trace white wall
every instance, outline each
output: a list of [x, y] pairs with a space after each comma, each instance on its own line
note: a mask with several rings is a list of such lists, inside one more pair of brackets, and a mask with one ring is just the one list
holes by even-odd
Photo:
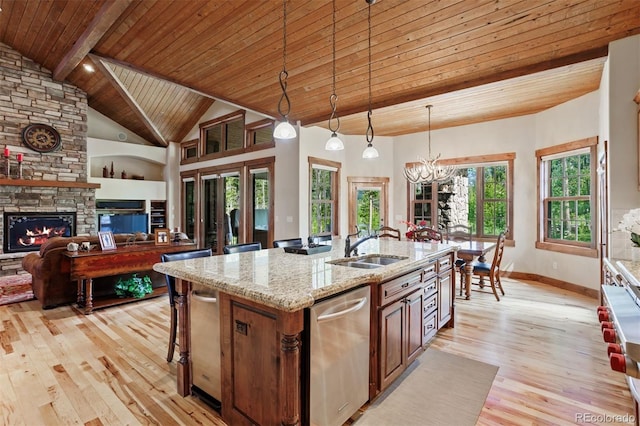
[[[600, 129], [600, 94], [596, 91], [542, 112], [535, 116], [535, 129], [536, 149], [547, 147], [599, 135]], [[540, 275], [565, 281], [593, 289], [598, 289], [600, 284], [600, 262], [598, 258], [591, 258], [560, 253], [544, 250], [534, 250], [531, 265], [534, 269], [528, 272], [535, 272]], [[535, 212], [538, 204], [529, 204], [528, 209]], [[535, 177], [535, 156], [532, 160], [533, 168], [532, 172]], [[535, 228], [535, 215], [531, 223]], [[553, 269], [555, 264], [558, 269]], [[535, 182], [533, 190], [535, 194]]]
[[[515, 246], [506, 249], [503, 261], [503, 269], [521, 272], [535, 273], [591, 288], [598, 288], [598, 274], [599, 262], [595, 259], [567, 255], [535, 249], [537, 204], [536, 197], [536, 166], [535, 149], [598, 135], [598, 118], [599, 94], [594, 92], [538, 114], [431, 131], [432, 155], [441, 153], [443, 158], [497, 154], [513, 152], [517, 155], [514, 162], [514, 216], [513, 221]], [[405, 163], [416, 161], [418, 155], [428, 157], [427, 132], [396, 137], [394, 146], [396, 170], [394, 176], [396, 206], [407, 206], [407, 185], [402, 172]], [[553, 269], [553, 262], [557, 262], [557, 269]]]
[[141, 137], [95, 110], [91, 108], [88, 108], [87, 115], [87, 129], [88, 137], [105, 140], [118, 141], [125, 141], [132, 143], [151, 145], [150, 143]]
[[[327, 129], [318, 127], [300, 128], [300, 140], [299, 169], [300, 181], [299, 188], [300, 200], [300, 209], [299, 214], [300, 220], [299, 235], [305, 238], [309, 233], [309, 172], [308, 157], [314, 157], [341, 163], [341, 174], [339, 208], [339, 235], [344, 237], [349, 233], [348, 226], [348, 177], [390, 177], [393, 182], [394, 166], [395, 162], [394, 158], [393, 139], [385, 137], [374, 137], [373, 144], [379, 152], [379, 158], [373, 159], [363, 159], [362, 154], [367, 144], [364, 136], [351, 136], [339, 135], [345, 144], [345, 149], [340, 151], [326, 151], [324, 147], [331, 134]], [[392, 186], [389, 190], [389, 217], [393, 219], [395, 206]]]
[[610, 219], [610, 246], [611, 256], [615, 258], [630, 258], [630, 250], [631, 244], [628, 234], [616, 231], [619, 221], [624, 213], [631, 209], [640, 207], [640, 194], [638, 190], [638, 118], [637, 114], [638, 105], [632, 100], [640, 88], [640, 34], [613, 42], [609, 45], [608, 72], [608, 92], [603, 102], [608, 104], [607, 116], [608, 120], [609, 157]]

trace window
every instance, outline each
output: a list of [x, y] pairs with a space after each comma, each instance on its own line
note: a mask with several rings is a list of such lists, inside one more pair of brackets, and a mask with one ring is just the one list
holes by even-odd
[[244, 146], [244, 120], [245, 118], [244, 111], [234, 113], [220, 117], [200, 125], [202, 146], [201, 152], [206, 156], [209, 155], [223, 153], [227, 151], [241, 151]]
[[268, 119], [246, 125], [248, 143], [247, 141], [247, 149], [258, 148], [266, 148], [275, 146], [275, 142], [273, 138], [274, 122], [273, 120]]
[[338, 209], [340, 168], [341, 163], [309, 157], [310, 176], [309, 180], [310, 184], [310, 205], [309, 212], [310, 235], [337, 235], [338, 229]]
[[503, 231], [507, 232], [508, 238], [513, 239], [512, 219], [513, 215], [513, 167], [515, 154], [507, 153], [494, 155], [456, 159], [441, 160], [444, 164], [454, 164], [459, 171], [453, 181], [444, 183], [409, 184], [409, 220], [416, 224], [424, 220], [428, 226], [436, 225], [438, 229], [445, 230], [449, 225], [462, 224], [469, 226], [475, 239], [494, 239]]
[[191, 140], [181, 143], [181, 148], [182, 152], [181, 159], [182, 160], [181, 164], [193, 161], [197, 159], [198, 155], [198, 139]]
[[597, 138], [594, 137], [536, 151], [538, 167], [539, 201], [538, 240], [535, 247], [539, 248], [588, 256], [597, 256], [596, 243], [596, 180], [595, 175], [597, 148]]
[[468, 220], [473, 234], [479, 237], [497, 237], [502, 231], [506, 231], [510, 222], [508, 212], [509, 199], [508, 182], [508, 165], [495, 164], [462, 169], [461, 176], [468, 176], [468, 191], [469, 201]]

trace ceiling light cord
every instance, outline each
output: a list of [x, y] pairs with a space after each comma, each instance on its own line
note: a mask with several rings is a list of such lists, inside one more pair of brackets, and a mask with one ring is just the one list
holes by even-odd
[[288, 73], [286, 69], [286, 59], [287, 55], [286, 48], [286, 20], [287, 16], [286, 5], [286, 0], [283, 0], [283, 68], [279, 75], [279, 82], [282, 92], [277, 108], [278, 112], [281, 116], [281, 121], [275, 128], [273, 134], [274, 139], [288, 140], [296, 138], [297, 134], [295, 129], [288, 121], [288, 116], [291, 110], [291, 103], [286, 90], [287, 86]]
[[371, 6], [376, 0], [365, 0], [368, 5], [368, 60], [368, 109], [367, 118], [368, 124], [366, 132], [366, 136], [367, 146], [362, 155], [363, 158], [368, 159], [379, 157], [379, 153], [372, 143], [374, 138], [374, 131], [371, 119], [372, 113], [371, 99], [372, 99], [371, 81], [372, 69], [371, 40]]
[[[344, 144], [337, 134], [340, 127], [340, 120], [337, 114], [337, 105], [338, 97], [336, 93], [336, 1], [333, 0], [332, 5], [333, 6], [332, 13], [332, 21], [333, 25], [332, 36], [332, 93], [330, 96], [329, 102], [332, 110], [328, 123], [328, 127], [331, 132], [331, 135], [325, 146], [325, 150], [333, 151], [342, 150], [344, 149]], [[331, 125], [335, 121], [335, 128]]]

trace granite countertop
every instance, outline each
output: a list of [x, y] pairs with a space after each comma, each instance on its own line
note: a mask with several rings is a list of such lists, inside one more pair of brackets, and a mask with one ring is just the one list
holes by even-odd
[[366, 283], [382, 282], [390, 278], [410, 272], [428, 264], [430, 260], [455, 250], [455, 246], [444, 244], [383, 239], [371, 239], [358, 246], [359, 256], [370, 254], [382, 254], [408, 257], [393, 264], [373, 269], [363, 269], [331, 264], [327, 262], [344, 258], [344, 239], [334, 239], [331, 251], [310, 255], [287, 253], [281, 248], [265, 249], [257, 251], [154, 264], [153, 270], [216, 289], [229, 294], [242, 297], [287, 312], [293, 312], [313, 305], [315, 301]]
[[622, 270], [622, 268], [620, 272], [630, 281], [636, 280], [632, 283], [639, 287], [640, 283], [640, 262], [628, 260], [616, 260], [616, 266], [618, 267], [621, 265], [626, 271]]

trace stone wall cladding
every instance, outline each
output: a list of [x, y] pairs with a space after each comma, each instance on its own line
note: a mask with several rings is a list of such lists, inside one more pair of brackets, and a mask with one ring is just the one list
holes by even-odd
[[[51, 71], [24, 57], [7, 45], [0, 43], [0, 150], [7, 146], [11, 151], [11, 178], [17, 177], [16, 153], [24, 153], [23, 168], [23, 179], [52, 181], [87, 182], [87, 97], [85, 92], [70, 84], [53, 80]], [[13, 186], [1, 185], [0, 190], [0, 230], [4, 228], [2, 212], [64, 212], [75, 211], [77, 215], [76, 234], [96, 234], [95, 190], [83, 188], [64, 188], [29, 186]], [[25, 126], [34, 123], [46, 123], [57, 129], [62, 141], [60, 150], [49, 153], [39, 153], [31, 150], [22, 144], [21, 133]], [[22, 273], [21, 263], [24, 253], [2, 254], [3, 238], [0, 234], [0, 276]], [[3, 179], [6, 172], [2, 162], [0, 169]]]

